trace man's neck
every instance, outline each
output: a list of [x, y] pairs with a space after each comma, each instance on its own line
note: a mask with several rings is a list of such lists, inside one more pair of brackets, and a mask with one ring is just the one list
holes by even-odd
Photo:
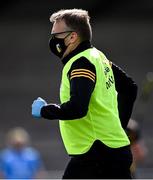
[[74, 50], [75, 50], [80, 43], [79, 39], [78, 42], [77, 40], [74, 44], [70, 44], [67, 48], [64, 54], [63, 55], [62, 59], [65, 57]]

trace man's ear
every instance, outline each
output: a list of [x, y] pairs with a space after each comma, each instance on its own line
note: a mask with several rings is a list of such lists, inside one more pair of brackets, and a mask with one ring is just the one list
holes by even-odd
[[75, 43], [78, 38], [78, 34], [76, 32], [72, 32], [70, 36], [70, 39], [71, 43]]

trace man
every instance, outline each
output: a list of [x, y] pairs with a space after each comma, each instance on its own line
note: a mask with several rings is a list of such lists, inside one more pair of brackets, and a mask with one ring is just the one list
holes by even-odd
[[30, 145], [30, 137], [28, 133], [24, 128], [20, 127], [16, 127], [10, 129], [7, 134], [7, 147], [1, 150], [0, 155], [0, 177], [6, 179], [28, 179], [41, 178], [44, 172], [44, 167], [42, 159], [40, 153], [34, 148]]
[[[126, 126], [128, 119], [132, 112], [132, 108], [136, 97], [136, 86], [132, 79], [129, 77], [119, 68], [106, 59], [104, 54], [91, 45], [92, 32], [89, 20], [90, 19], [87, 11], [79, 9], [69, 9], [65, 10], [61, 10], [53, 14], [50, 18], [50, 20], [53, 24], [50, 42], [50, 48], [53, 53], [59, 57], [60, 57], [64, 66], [62, 74], [62, 78], [60, 92], [60, 96], [61, 104], [47, 104], [47, 102], [41, 98], [35, 100], [32, 105], [32, 115], [37, 118], [56, 119], [60, 119], [60, 128], [63, 141], [68, 154], [72, 157], [63, 175], [63, 179], [104, 178], [131, 178], [130, 170], [130, 166], [132, 162], [132, 157], [129, 146], [130, 142], [124, 130], [121, 125]], [[114, 75], [117, 76], [114, 81]], [[129, 92], [126, 91], [128, 87]], [[118, 114], [118, 107], [120, 112]], [[116, 91], [118, 91], [118, 97]], [[127, 94], [130, 96], [127, 98]], [[116, 88], [115, 83], [117, 83]]]

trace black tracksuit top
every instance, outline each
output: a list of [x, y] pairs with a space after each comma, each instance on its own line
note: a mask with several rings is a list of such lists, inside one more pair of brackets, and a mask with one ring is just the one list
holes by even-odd
[[[91, 64], [89, 60], [84, 57], [80, 57], [82, 58], [77, 59], [72, 65], [68, 74], [69, 79], [70, 83], [70, 99], [69, 101], [59, 105], [55, 104], [49, 104], [41, 109], [41, 114], [44, 118], [52, 120], [52, 119], [71, 120], [80, 118], [86, 115], [88, 110], [89, 101], [95, 86], [96, 80], [96, 70], [93, 64]], [[119, 67], [112, 62], [112, 68], [114, 76], [115, 82], [116, 91], [118, 92], [118, 105], [119, 115], [123, 128], [125, 129], [129, 120], [131, 116], [133, 107], [137, 94], [137, 86], [134, 80], [126, 73]], [[91, 43], [88, 41], [83, 41], [77, 48], [64, 58], [62, 60], [63, 64], [65, 65], [72, 57], [81, 52], [87, 49], [92, 47]], [[72, 77], [71, 73], [74, 70], [78, 72], [78, 74], [80, 73], [79, 77], [73, 76]], [[85, 76], [83, 72], [83, 70], [87, 70], [89, 72], [89, 76]], [[95, 75], [95, 79], [90, 79], [90, 74]]]

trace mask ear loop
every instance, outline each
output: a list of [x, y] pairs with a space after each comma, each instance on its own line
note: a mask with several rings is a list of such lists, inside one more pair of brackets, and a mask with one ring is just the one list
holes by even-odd
[[71, 32], [67, 34], [64, 38], [64, 39], [68, 37], [72, 32]]
[[[65, 36], [64, 38], [64, 42], [65, 44], [65, 39], [73, 32], [71, 32]], [[70, 43], [66, 46], [68, 47], [70, 44]]]

